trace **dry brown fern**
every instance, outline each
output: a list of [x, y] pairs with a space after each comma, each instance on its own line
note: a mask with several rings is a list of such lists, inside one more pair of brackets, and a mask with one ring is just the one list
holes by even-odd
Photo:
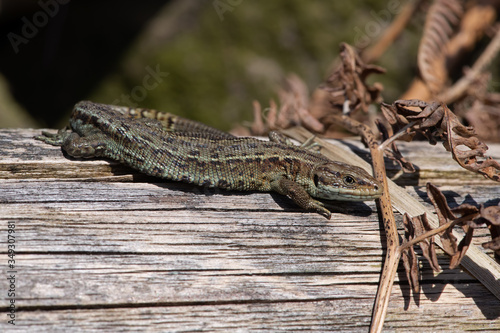
[[461, 0], [435, 0], [431, 6], [427, 15], [426, 21], [422, 38], [419, 46], [418, 59], [418, 65], [421, 77], [424, 81], [429, 89], [434, 94], [438, 94], [444, 87], [448, 79], [448, 74], [446, 62], [446, 46], [454, 32], [454, 27], [458, 24], [463, 13], [463, 5]]

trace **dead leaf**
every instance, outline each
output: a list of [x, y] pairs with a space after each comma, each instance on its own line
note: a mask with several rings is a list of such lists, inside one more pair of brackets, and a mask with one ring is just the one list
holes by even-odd
[[497, 206], [490, 206], [485, 208], [483, 205], [481, 205], [480, 212], [481, 217], [485, 219], [490, 223], [493, 225], [500, 226], [500, 204]]
[[418, 132], [427, 138], [431, 144], [435, 144], [436, 138], [440, 138], [443, 142], [443, 146], [452, 153], [453, 159], [458, 162], [460, 166], [470, 171], [478, 173], [494, 181], [500, 181], [500, 163], [485, 155], [488, 148], [487, 145], [480, 141], [477, 137], [473, 127], [463, 125], [456, 116], [445, 104], [439, 103], [433, 103], [429, 104], [425, 102], [417, 100], [397, 100], [390, 106], [386, 104], [382, 104], [382, 112], [385, 118], [391, 125], [393, 133], [398, 133], [401, 129], [407, 125], [412, 124], [411, 128], [405, 130], [409, 133]]
[[500, 226], [498, 225], [489, 225], [488, 228], [489, 228], [492, 239], [492, 241], [483, 243], [482, 246], [487, 249], [490, 249], [494, 251], [496, 261], [500, 263]]
[[420, 293], [419, 278], [419, 271], [417, 257], [413, 248], [414, 247], [409, 247], [411, 248], [406, 249], [402, 252], [402, 256], [403, 264], [410, 287], [415, 294]]
[[[434, 240], [434, 236], [432, 236], [419, 243], [420, 248], [421, 247], [423, 255], [428, 261], [432, 269], [437, 272], [440, 271], [436, 253]], [[415, 230], [415, 238], [433, 229], [428, 222], [427, 216], [425, 213], [421, 215], [413, 217], [411, 221]]]
[[[412, 290], [415, 294], [419, 293], [420, 289], [419, 282], [419, 272], [418, 261], [417, 256], [414, 250], [413, 246], [412, 246], [402, 251], [402, 256], [401, 256], [407, 277], [409, 283]], [[408, 242], [413, 239], [415, 234], [415, 231], [411, 222], [411, 219], [408, 214], [405, 213], [403, 217], [403, 222], [405, 230], [405, 238]]]
[[362, 111], [366, 113], [370, 104], [374, 103], [381, 102], [381, 92], [383, 88], [381, 84], [376, 83], [371, 86], [366, 83], [366, 78], [370, 75], [384, 73], [384, 69], [378, 66], [366, 64], [352, 47], [344, 42], [340, 46], [340, 63], [329, 76], [324, 84], [320, 85], [317, 89], [328, 93], [314, 93], [310, 111], [315, 118], [320, 120], [328, 116], [332, 113], [342, 114], [347, 102], [349, 114], [358, 111]]
[[457, 252], [451, 257], [449, 267], [451, 269], [457, 268], [463, 258], [471, 243], [473, 235], [474, 229], [468, 226], [463, 226], [464, 230], [466, 231], [466, 235], [462, 239], [459, 244], [457, 250]]

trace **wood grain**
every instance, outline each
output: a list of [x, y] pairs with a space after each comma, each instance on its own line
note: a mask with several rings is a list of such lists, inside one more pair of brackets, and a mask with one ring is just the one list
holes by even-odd
[[[332, 331], [367, 332], [383, 258], [383, 232], [380, 228], [374, 202], [360, 203], [327, 202], [334, 215], [330, 221], [316, 214], [302, 212], [287, 198], [267, 193], [239, 193], [205, 189], [181, 183], [163, 182], [140, 175], [115, 163], [102, 160], [82, 161], [65, 158], [60, 149], [31, 139], [39, 130], [0, 130], [0, 237], [7, 239], [7, 222], [16, 222], [17, 311], [16, 326], [8, 325], [5, 314], [0, 323], [0, 330], [51, 332], [116, 331], [204, 331], [208, 332], [249, 331]], [[400, 271], [394, 287], [384, 331], [500, 331], [500, 301], [463, 269], [447, 270], [448, 258], [442, 254], [438, 257], [443, 272], [433, 273], [426, 262], [422, 261], [422, 292], [416, 297], [410, 295], [404, 272]], [[422, 203], [427, 200], [423, 185], [430, 180], [442, 187], [452, 206], [463, 202], [480, 203], [498, 200], [500, 193], [499, 186], [460, 169], [442, 148], [413, 143], [402, 146], [420, 169], [415, 176], [398, 176], [394, 166], [397, 181]], [[7, 270], [7, 247], [5, 243], [0, 250], [3, 273]], [[487, 230], [479, 230], [474, 242], [479, 245], [488, 238]], [[3, 296], [8, 288], [6, 279], [0, 279], [0, 291]], [[500, 157], [500, 145], [491, 145], [492, 156]], [[4, 296], [0, 304], [7, 305]]]

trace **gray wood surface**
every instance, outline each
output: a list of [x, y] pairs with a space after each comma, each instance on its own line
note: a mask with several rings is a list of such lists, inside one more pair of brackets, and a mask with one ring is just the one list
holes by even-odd
[[[163, 181], [140, 175], [116, 163], [102, 160], [83, 161], [65, 158], [59, 149], [31, 139], [39, 130], [0, 130], [0, 238], [7, 240], [7, 222], [16, 223], [16, 326], [8, 325], [6, 311], [0, 320], [0, 330], [44, 332], [123, 331], [179, 332], [200, 331], [212, 332], [327, 331], [367, 332], [383, 258], [383, 232], [380, 228], [374, 202], [358, 203], [328, 202], [333, 215], [330, 221], [316, 214], [302, 212], [287, 198], [267, 193], [239, 193], [205, 189], [187, 184]], [[432, 331], [453, 332], [470, 330], [489, 331], [500, 330], [500, 301], [473, 277], [461, 269], [449, 270], [447, 256], [440, 254], [439, 259], [443, 272], [433, 273], [426, 262], [422, 261], [422, 292], [417, 296], [410, 295], [404, 271], [400, 272], [393, 289], [384, 331]], [[389, 172], [416, 197], [425, 202], [425, 182], [431, 181], [439, 186], [449, 198], [449, 204], [499, 202], [500, 192], [499, 185], [461, 169], [439, 145], [432, 147], [422, 143], [401, 144], [401, 151], [420, 168], [416, 175], [402, 175], [388, 163]], [[4, 277], [0, 282], [1, 303], [4, 309], [9, 304], [5, 296], [10, 285]], [[4, 241], [0, 251], [2, 272], [7, 275], [7, 245]], [[480, 244], [488, 239], [488, 230], [477, 231], [474, 243]], [[490, 154], [500, 160], [500, 145], [491, 145]], [[354, 140], [346, 145], [360, 147]]]

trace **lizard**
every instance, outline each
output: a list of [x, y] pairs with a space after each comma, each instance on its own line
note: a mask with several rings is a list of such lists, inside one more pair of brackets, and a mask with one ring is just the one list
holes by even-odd
[[70, 126], [53, 133], [45, 132], [35, 138], [51, 145], [60, 146], [70, 156], [77, 158], [93, 158], [100, 157], [115, 160], [148, 175], [183, 182], [229, 190], [275, 192], [287, 196], [303, 209], [318, 213], [330, 219], [332, 214], [318, 199], [349, 201], [364, 201], [379, 198], [382, 193], [382, 185], [362, 168], [331, 160], [306, 145], [297, 146], [280, 133], [273, 131], [269, 133], [269, 141], [248, 137], [238, 137], [198, 122], [155, 110], [102, 104], [82, 100], [75, 105], [70, 120]]

